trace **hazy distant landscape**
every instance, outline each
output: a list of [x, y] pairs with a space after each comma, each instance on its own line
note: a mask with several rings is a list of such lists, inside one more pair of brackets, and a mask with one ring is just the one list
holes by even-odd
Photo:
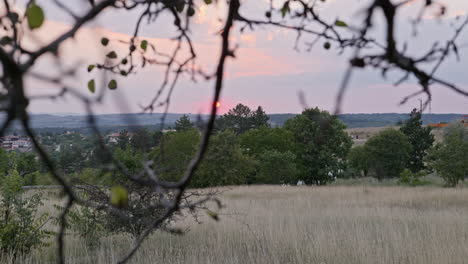
[[[158, 113], [151, 114], [114, 114], [96, 115], [97, 126], [104, 132], [126, 130], [133, 131], [142, 126], [153, 129], [161, 129], [161, 118], [165, 115]], [[31, 116], [31, 125], [39, 131], [44, 132], [63, 132], [63, 130], [72, 130], [87, 133], [91, 133], [86, 115], [65, 115], [38, 114]], [[409, 118], [409, 114], [391, 113], [382, 113], [380, 114], [342, 114], [337, 117], [349, 128], [379, 127], [392, 126]], [[431, 123], [448, 123], [453, 122], [462, 118], [465, 114], [423, 114], [422, 118], [424, 126]], [[297, 115], [295, 114], [269, 114], [270, 119], [269, 122], [273, 127], [281, 126], [289, 119]], [[180, 118], [183, 114], [168, 113], [165, 117], [165, 128], [173, 127], [176, 120]], [[192, 122], [206, 119], [206, 115], [187, 114]], [[18, 124], [11, 129], [19, 129]]]

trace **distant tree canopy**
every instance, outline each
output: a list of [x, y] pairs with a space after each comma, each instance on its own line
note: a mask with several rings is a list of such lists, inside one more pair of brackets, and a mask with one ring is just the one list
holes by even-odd
[[162, 143], [151, 152], [152, 158], [154, 161], [155, 159], [154, 170], [160, 174], [162, 179], [172, 181], [174, 181], [180, 178], [184, 170], [184, 168], [188, 163], [195, 152], [200, 139], [200, 134], [196, 129], [192, 128], [193, 129], [178, 130], [180, 131], [165, 133], [162, 137]]
[[227, 113], [217, 119], [215, 125], [217, 130], [224, 131], [229, 129], [233, 131], [237, 134], [241, 134], [246, 132], [251, 129], [259, 128], [263, 126], [270, 127], [268, 122], [269, 118], [261, 106], [258, 107], [257, 110], [253, 111], [247, 106], [242, 104], [237, 104], [234, 108], [230, 109]]
[[377, 134], [368, 140], [365, 145], [373, 172], [378, 179], [390, 178], [395, 177], [399, 177], [400, 173], [404, 170], [408, 162], [412, 148], [411, 144], [405, 134], [400, 131], [393, 129], [387, 129]]
[[195, 125], [191, 122], [189, 117], [187, 116], [189, 115], [184, 115], [177, 120], [176, 119], [175, 126], [175, 130], [177, 131], [181, 131], [193, 128], [194, 126]]
[[424, 157], [426, 156], [427, 152], [432, 146], [434, 142], [434, 137], [431, 133], [431, 126], [423, 127], [422, 124], [421, 112], [416, 109], [413, 109], [410, 115], [410, 118], [404, 122], [400, 129], [407, 137], [412, 147], [406, 167], [415, 173], [422, 170], [426, 168], [424, 161]]
[[347, 158], [348, 160], [348, 166], [353, 169], [357, 171], [357, 175], [351, 175], [354, 176], [362, 176], [367, 177], [372, 166], [371, 159], [367, 145], [362, 145], [351, 148]]
[[152, 147], [157, 145], [149, 130], [145, 128], [138, 128], [132, 137], [130, 143], [133, 148], [142, 152], [148, 152]]
[[271, 128], [264, 126], [257, 129], [250, 130], [243, 134], [239, 136], [239, 140], [244, 152], [250, 155], [256, 156], [261, 154], [266, 151], [278, 151], [280, 152], [293, 151], [294, 147], [294, 136], [292, 132], [286, 129], [282, 128]]
[[431, 168], [435, 170], [445, 181], [447, 186], [452, 187], [457, 185], [461, 181], [468, 177], [468, 129], [460, 124], [453, 124], [446, 128], [443, 142], [436, 145], [430, 152], [426, 160]]
[[214, 135], [213, 140], [208, 149], [206, 157], [195, 174], [192, 185], [198, 187], [220, 186], [227, 185], [239, 185], [247, 183], [247, 179], [254, 171], [254, 160], [243, 154], [238, 142], [238, 138], [234, 132], [227, 130]]
[[317, 108], [305, 109], [300, 116], [299, 115], [289, 120], [285, 123], [284, 128], [292, 133], [294, 138], [294, 153], [298, 160], [298, 164], [301, 170], [300, 177], [308, 184], [315, 184], [322, 185], [331, 182], [335, 177], [339, 177], [343, 172], [346, 166], [346, 158], [351, 147], [352, 143], [350, 136], [345, 131], [345, 125], [334, 116]]

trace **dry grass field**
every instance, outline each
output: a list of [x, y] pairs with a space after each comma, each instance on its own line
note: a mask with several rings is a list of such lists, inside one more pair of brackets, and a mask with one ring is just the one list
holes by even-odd
[[[225, 191], [221, 197], [226, 207], [222, 210], [219, 223], [204, 216], [203, 224], [196, 224], [190, 219], [178, 224], [191, 229], [185, 236], [177, 236], [156, 232], [143, 246], [131, 263], [228, 263], [263, 263], [267, 264], [302, 263], [344, 264], [409, 263], [468, 263], [468, 188], [450, 189], [431, 187], [408, 188], [404, 187], [370, 187], [356, 186], [302, 187], [258, 186], [254, 187], [235, 187]], [[86, 249], [82, 240], [70, 234], [67, 238], [68, 263], [115, 263], [129, 248], [132, 242], [127, 237], [117, 236], [104, 239], [101, 247], [93, 250]], [[40, 251], [35, 251], [31, 257], [24, 259], [22, 263], [54, 263], [54, 248], [47, 248]], [[52, 206], [48, 203], [43, 210], [52, 210]]]

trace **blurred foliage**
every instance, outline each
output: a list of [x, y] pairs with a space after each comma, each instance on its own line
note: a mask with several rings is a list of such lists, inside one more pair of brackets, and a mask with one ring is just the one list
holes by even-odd
[[10, 174], [0, 176], [0, 212], [3, 212], [0, 216], [0, 260], [2, 254], [12, 254], [13, 256], [27, 254], [33, 249], [47, 246], [47, 238], [53, 233], [43, 228], [48, 219], [48, 214], [38, 214], [38, 209], [42, 202], [42, 198], [41, 193], [37, 192], [30, 194], [25, 194], [23, 190], [24, 181], [16, 170], [12, 170]]

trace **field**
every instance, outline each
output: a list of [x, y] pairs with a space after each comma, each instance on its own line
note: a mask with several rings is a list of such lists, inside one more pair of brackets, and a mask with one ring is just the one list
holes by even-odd
[[[468, 258], [468, 188], [449, 189], [434, 187], [407, 188], [403, 187], [339, 186], [317, 187], [256, 186], [252, 187], [235, 187], [225, 190], [221, 197], [225, 207], [221, 212], [219, 222], [203, 217], [203, 224], [196, 224], [191, 218], [177, 225], [191, 229], [186, 235], [178, 236], [158, 232], [147, 241], [131, 263], [279, 263], [332, 263], [336, 264], [369, 263], [466, 263]], [[70, 234], [67, 238], [68, 263], [115, 263], [130, 246], [132, 241], [123, 235], [106, 238], [100, 248], [88, 251], [80, 239]], [[54, 248], [47, 248], [36, 252], [23, 263], [54, 263]], [[53, 199], [41, 210], [52, 210]]]

